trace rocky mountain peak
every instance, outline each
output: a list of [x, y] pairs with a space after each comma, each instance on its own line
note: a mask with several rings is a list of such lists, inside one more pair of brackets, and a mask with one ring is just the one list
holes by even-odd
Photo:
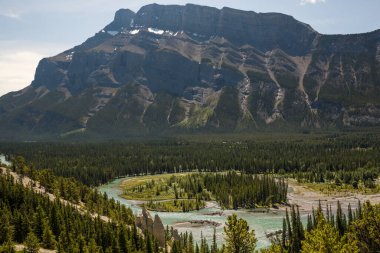
[[108, 25], [103, 29], [106, 31], [121, 31], [125, 28], [131, 27], [135, 14], [134, 12], [128, 9], [121, 9], [117, 11], [116, 10], [115, 16], [113, 22]]
[[136, 13], [126, 9], [118, 10], [112, 22], [83, 43], [52, 57], [41, 60], [36, 70], [35, 79], [28, 88], [0, 97], [0, 133], [9, 138], [23, 138], [20, 133], [41, 135], [68, 136], [85, 133], [104, 136], [127, 136], [168, 133], [175, 131], [250, 131], [267, 128], [279, 129], [332, 128], [380, 125], [380, 32], [352, 35], [323, 35], [315, 31], [308, 25], [298, 21], [290, 16], [278, 13], [259, 13], [228, 8], [220, 9], [190, 4], [184, 6], [151, 4], [143, 7]]

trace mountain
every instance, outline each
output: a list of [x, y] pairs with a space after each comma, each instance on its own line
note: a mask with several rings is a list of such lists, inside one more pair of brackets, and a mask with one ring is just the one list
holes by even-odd
[[124, 9], [117, 11], [112, 22], [85, 42], [53, 57], [42, 59], [37, 68], [34, 80], [26, 89], [10, 93], [0, 98], [0, 131], [2, 136], [8, 138], [25, 138], [29, 136], [62, 136], [92, 134], [107, 137], [121, 137], [178, 132], [197, 132], [201, 131], [226, 132], [255, 131], [265, 129], [280, 131], [287, 129], [337, 129], [380, 125], [380, 30], [365, 34], [347, 35], [324, 35], [290, 16], [277, 13], [259, 13], [228, 8], [219, 9], [189, 4], [184, 6], [151, 4], [143, 7], [137, 13]]

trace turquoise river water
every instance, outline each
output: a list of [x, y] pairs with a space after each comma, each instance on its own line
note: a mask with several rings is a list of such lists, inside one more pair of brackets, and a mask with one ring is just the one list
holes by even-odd
[[[194, 226], [191, 225], [187, 222], [198, 220], [204, 221], [204, 220], [217, 222], [222, 225], [216, 227], [217, 240], [219, 244], [224, 241], [223, 226], [228, 215], [235, 213], [241, 218], [244, 218], [248, 223], [251, 229], [254, 229], [258, 242], [257, 248], [269, 247], [270, 241], [267, 239], [266, 234], [272, 232], [282, 229], [282, 221], [285, 213], [283, 211], [263, 213], [258, 213], [247, 210], [240, 210], [236, 211], [228, 210], [224, 210], [221, 215], [210, 215], [210, 214], [223, 211], [215, 204], [210, 207], [197, 211], [187, 212], [189, 213], [175, 212], [151, 212], [152, 215], [158, 214], [165, 226], [172, 226], [180, 232], [193, 232], [194, 240], [199, 242], [202, 234], [210, 242], [212, 241], [214, 226], [210, 225]], [[119, 196], [122, 192], [119, 184], [126, 178], [121, 178], [113, 181], [98, 188], [100, 192], [106, 193], [108, 197], [113, 198], [133, 210], [134, 214], [140, 214], [142, 209], [134, 201], [126, 200]], [[304, 222], [306, 219], [306, 213], [303, 217]]]

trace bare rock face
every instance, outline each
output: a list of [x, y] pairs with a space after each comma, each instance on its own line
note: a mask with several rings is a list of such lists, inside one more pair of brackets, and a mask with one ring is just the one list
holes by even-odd
[[137, 217], [135, 222], [137, 227], [139, 227], [141, 230], [145, 231], [145, 230], [152, 234], [157, 240], [161, 248], [165, 246], [165, 229], [161, 220], [159, 216], [155, 215], [154, 221], [150, 214], [146, 209], [145, 206], [142, 211], [142, 215]]
[[165, 229], [161, 220], [159, 216], [156, 214], [154, 219], [153, 226], [153, 230], [152, 232], [155, 238], [158, 240], [160, 246], [161, 245], [165, 245]]
[[168, 6], [153, 4], [141, 8], [137, 13], [135, 19], [135, 24], [139, 26], [152, 27], [158, 27], [163, 30], [180, 31], [184, 31], [191, 35], [195, 35], [201, 38], [207, 39], [212, 36], [223, 37], [232, 42], [240, 46], [250, 44], [263, 51], [280, 48], [286, 52], [293, 54], [304, 54], [310, 49], [311, 45], [317, 34], [311, 27], [295, 20], [293, 17], [276, 13], [256, 13], [252, 11], [246, 12], [234, 9], [228, 8], [219, 9], [210, 7], [188, 4], [185, 6], [172, 5]]
[[[380, 125], [380, 30], [365, 34], [349, 35], [323, 35], [290, 16], [278, 13], [261, 13], [224, 8], [220, 9], [189, 4], [184, 6], [151, 4], [143, 7], [137, 13], [124, 9], [117, 11], [112, 22], [83, 43], [55, 56], [41, 60], [37, 68], [34, 80], [30, 86], [20, 91], [10, 93], [0, 98], [0, 138], [29, 139], [51, 138], [83, 135], [98, 138], [118, 138], [147, 135], [168, 134], [175, 132], [222, 132], [253, 131], [269, 128], [274, 130], [316, 128], [349, 128]], [[140, 224], [148, 228], [154, 224]]]

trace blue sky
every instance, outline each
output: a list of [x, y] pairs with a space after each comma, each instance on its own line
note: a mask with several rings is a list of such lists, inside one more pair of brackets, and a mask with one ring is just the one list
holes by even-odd
[[[75, 45], [79, 44], [112, 21], [115, 11], [121, 8], [127, 8], [136, 11], [142, 6], [153, 2], [143, 0], [93, 0], [89, 1], [81, 0], [0, 0], [0, 96], [10, 91], [18, 90], [30, 84], [33, 78], [34, 72], [38, 62], [42, 58], [56, 54]], [[380, 29], [380, 19], [378, 15], [380, 8], [380, 0], [249, 0], [221, 1], [193, 0], [190, 3], [212, 6], [220, 8], [224, 6], [245, 10], [251, 10], [257, 12], [279, 12], [291, 15], [301, 21], [309, 24], [320, 33], [331, 34], [342, 34], [368, 32], [373, 30]], [[155, 2], [161, 4], [186, 4], [186, 1], [156, 0]]]

